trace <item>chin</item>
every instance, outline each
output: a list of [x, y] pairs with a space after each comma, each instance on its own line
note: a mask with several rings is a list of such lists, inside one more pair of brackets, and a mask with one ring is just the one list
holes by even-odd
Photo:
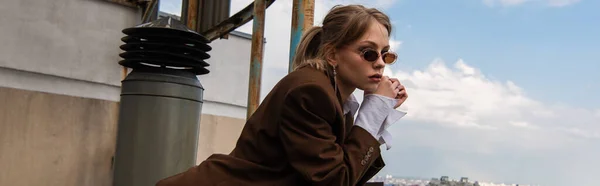
[[377, 85], [368, 85], [360, 87], [357, 88], [366, 92], [375, 92], [376, 88], [377, 90]]

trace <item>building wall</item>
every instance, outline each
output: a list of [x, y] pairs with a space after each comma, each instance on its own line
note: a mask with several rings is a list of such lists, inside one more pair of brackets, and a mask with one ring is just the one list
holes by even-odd
[[212, 57], [206, 61], [211, 65], [209, 69], [211, 73], [204, 75], [198, 77], [205, 88], [204, 102], [200, 127], [200, 135], [197, 158], [198, 163], [214, 153], [229, 153], [234, 147], [244, 125], [246, 120], [248, 87], [249, 77], [249, 67], [251, 47], [251, 36], [247, 34], [238, 32], [233, 32], [228, 39], [215, 40], [210, 44], [214, 49], [209, 53]]
[[0, 185], [23, 186], [57, 186], [80, 186], [84, 185], [93, 186], [97, 185], [107, 186], [111, 185], [112, 171], [112, 157], [114, 153], [118, 103], [110, 101], [44, 93], [32, 91], [0, 87], [0, 130], [0, 164], [2, 168], [0, 172]]
[[210, 52], [211, 58], [206, 61], [211, 65], [210, 67], [211, 73], [198, 77], [206, 89], [204, 97], [207, 102], [208, 107], [202, 113], [246, 119], [246, 110], [248, 91], [249, 72], [251, 45], [251, 38], [245, 38], [243, 33], [235, 32], [229, 39], [215, 40], [210, 44], [214, 49]]
[[134, 9], [99, 0], [9, 0], [3, 2], [0, 11], [2, 30], [2, 36], [0, 36], [0, 67], [20, 70], [115, 86], [120, 85], [121, 75], [121, 68], [115, 63], [121, 58], [117, 55], [121, 50], [117, 47], [122, 44], [120, 40], [122, 36], [121, 29], [136, 25], [139, 20], [138, 12]]
[[[0, 185], [27, 186], [31, 185], [92, 186], [110, 186], [112, 181], [112, 158], [115, 150], [120, 86], [122, 67], [118, 65], [122, 33], [122, 29], [137, 25], [141, 16], [138, 10], [99, 0], [3, 0], [0, 12], [0, 34], [0, 104], [0, 164], [5, 171], [0, 171]], [[212, 153], [229, 153], [234, 146], [245, 121], [251, 43], [248, 34], [234, 33], [227, 39], [213, 41], [209, 59], [211, 74], [198, 76], [205, 89], [205, 99], [200, 126], [200, 137], [198, 147], [198, 161], [202, 161]]]
[[48, 186], [55, 185], [68, 186], [95, 185], [110, 186], [112, 179], [112, 157], [114, 153], [121, 70], [117, 63], [122, 29], [138, 24], [139, 11], [103, 1], [89, 0], [8, 0], [1, 3], [0, 11], [0, 41], [0, 118], [0, 163], [3, 171], [0, 171], [0, 185], [27, 186], [33, 185]]

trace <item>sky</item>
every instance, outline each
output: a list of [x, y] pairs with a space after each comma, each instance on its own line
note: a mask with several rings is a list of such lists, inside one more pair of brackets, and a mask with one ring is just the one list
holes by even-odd
[[[387, 166], [378, 174], [430, 178], [446, 175], [456, 179], [465, 176], [472, 180], [501, 183], [535, 184], [552, 186], [567, 185], [598, 185], [600, 168], [600, 72], [600, 42], [600, 1], [588, 0], [374, 0], [370, 1], [346, 0], [315, 0], [315, 25], [320, 25], [322, 19], [332, 5], [358, 3], [381, 10], [390, 16], [394, 26], [391, 41], [392, 49], [399, 54], [399, 61], [385, 69], [385, 74], [399, 79], [407, 88], [409, 99], [399, 109], [409, 113], [389, 129], [393, 136], [392, 149], [382, 151]], [[291, 0], [278, 0], [266, 10], [266, 40], [261, 93], [263, 97], [287, 72], [291, 17]], [[179, 15], [181, 2], [177, 0], [161, 0], [161, 10]], [[252, 0], [232, 0], [231, 15], [249, 4]], [[251, 22], [236, 30], [251, 33]], [[354, 93], [361, 100], [361, 91]]]

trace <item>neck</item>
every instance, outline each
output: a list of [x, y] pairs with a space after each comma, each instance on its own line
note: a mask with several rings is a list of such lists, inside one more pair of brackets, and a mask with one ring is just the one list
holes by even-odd
[[335, 78], [336, 83], [338, 87], [338, 91], [339, 91], [341, 96], [342, 104], [345, 104], [351, 94], [355, 91], [356, 87], [350, 86], [342, 81], [341, 81], [337, 78]]

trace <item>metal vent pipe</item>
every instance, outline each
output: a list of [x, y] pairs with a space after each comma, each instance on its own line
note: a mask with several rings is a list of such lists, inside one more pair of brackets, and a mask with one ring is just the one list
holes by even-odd
[[161, 179], [182, 172], [195, 165], [197, 149], [200, 117], [204, 89], [196, 76], [210, 73], [206, 68], [208, 65], [204, 60], [211, 56], [206, 53], [212, 49], [208, 44], [209, 40], [189, 29], [177, 20], [170, 17], [166, 17], [131, 28], [124, 29], [123, 33], [127, 35], [121, 39], [124, 43], [120, 48], [126, 52], [119, 54], [123, 59], [118, 63], [133, 70], [122, 82], [122, 87], [118, 122], [117, 143], [114, 165], [113, 186], [151, 186]]

